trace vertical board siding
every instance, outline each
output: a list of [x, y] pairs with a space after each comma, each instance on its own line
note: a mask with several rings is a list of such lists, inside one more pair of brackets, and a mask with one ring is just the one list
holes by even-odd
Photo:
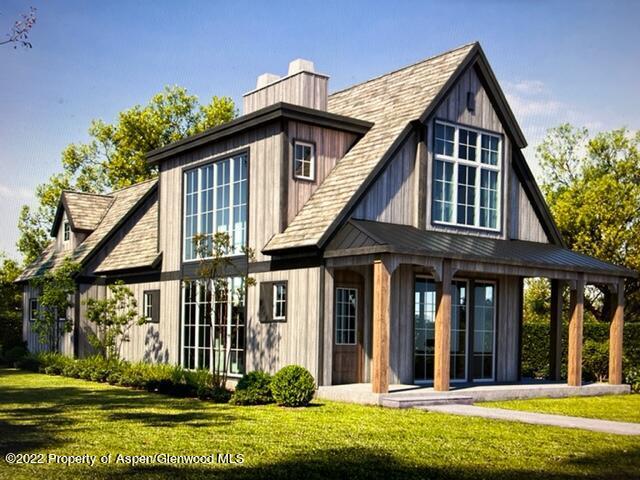
[[[247, 295], [247, 334], [246, 371], [261, 370], [273, 373], [286, 365], [297, 364], [307, 368], [318, 381], [318, 333], [321, 308], [319, 304], [320, 292], [320, 267], [281, 271], [258, 273], [252, 275], [257, 282], [256, 286], [249, 287]], [[287, 281], [287, 322], [263, 323], [259, 321], [260, 282]]]
[[390, 348], [390, 362], [389, 381], [391, 385], [401, 383], [412, 384], [414, 380], [413, 376], [414, 330], [414, 308], [413, 304], [414, 292], [414, 281], [415, 273], [412, 265], [403, 264], [398, 267], [392, 275], [391, 284], [391, 314], [390, 329], [391, 333]]
[[[287, 212], [287, 226], [293, 219], [340, 159], [341, 159], [353, 144], [357, 138], [355, 134], [314, 126], [300, 122], [290, 121], [288, 125], [288, 136], [287, 140], [289, 145], [287, 164], [288, 177]], [[315, 182], [294, 179], [294, 171], [293, 160], [295, 140], [310, 142], [315, 144], [316, 163], [315, 168]]]
[[512, 276], [503, 276], [499, 278], [498, 287], [498, 306], [497, 327], [496, 352], [496, 381], [503, 382], [518, 381], [519, 343], [519, 322], [521, 305], [519, 301], [519, 278]]
[[513, 170], [511, 176], [512, 176], [510, 197], [510, 208], [513, 213], [510, 219], [510, 238], [514, 239], [545, 243], [549, 242], [548, 238], [540, 221], [532, 206], [522, 185]]
[[354, 218], [408, 225], [414, 225], [417, 197], [415, 187], [416, 161], [416, 140], [415, 135], [410, 135], [406, 142], [390, 160], [382, 173], [359, 201], [352, 215]]
[[[450, 93], [443, 101], [432, 116], [427, 120], [428, 130], [427, 138], [428, 150], [427, 193], [427, 229], [478, 236], [484, 236], [498, 238], [507, 238], [508, 219], [511, 214], [510, 210], [511, 152], [511, 142], [504, 129], [487, 93], [473, 68], [469, 68], [461, 77]], [[502, 134], [502, 167], [500, 180], [502, 191], [500, 222], [500, 232], [477, 230], [470, 228], [462, 232], [459, 228], [433, 224], [431, 214], [431, 199], [434, 152], [433, 137], [433, 126], [436, 119], [453, 122]], [[475, 97], [475, 111], [470, 113], [467, 107], [467, 92], [472, 92]]]
[[243, 114], [247, 114], [279, 102], [284, 102], [294, 104], [325, 111], [327, 110], [327, 99], [328, 77], [308, 72], [299, 72], [301, 73], [286, 77], [265, 87], [248, 93], [243, 96]]

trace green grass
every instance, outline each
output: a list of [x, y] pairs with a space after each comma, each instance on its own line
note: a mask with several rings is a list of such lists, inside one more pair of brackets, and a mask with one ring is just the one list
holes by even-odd
[[574, 416], [619, 421], [640, 423], [640, 395], [619, 395], [584, 397], [574, 397], [558, 399], [548, 399], [542, 398], [538, 399], [495, 402], [486, 402], [481, 405], [486, 406], [534, 412], [569, 415]]
[[[533, 479], [558, 478], [638, 478], [640, 471], [640, 438], [453, 416], [414, 410], [398, 410], [325, 402], [303, 409], [285, 409], [273, 405], [261, 407], [237, 407], [207, 403], [192, 399], [178, 399], [78, 380], [0, 369], [0, 478], [72, 478], [121, 479], [128, 473], [149, 478], [310, 479], [323, 478], [373, 479], [378, 478], [522, 478]], [[127, 465], [67, 466], [51, 464], [31, 465], [7, 465], [3, 458], [7, 452], [102, 455], [107, 454], [146, 455], [158, 453], [200, 455], [218, 452], [244, 454], [243, 465]]]

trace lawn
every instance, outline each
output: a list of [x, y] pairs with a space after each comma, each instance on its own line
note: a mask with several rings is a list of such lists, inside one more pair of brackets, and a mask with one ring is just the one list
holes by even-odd
[[[640, 438], [452, 416], [413, 410], [397, 410], [324, 402], [302, 409], [286, 409], [275, 406], [257, 407], [237, 407], [207, 403], [192, 399], [178, 399], [78, 380], [0, 369], [0, 478], [74, 478], [121, 479], [124, 474], [135, 474], [149, 478], [184, 478], [275, 479], [358, 478], [362, 479], [455, 478], [638, 478], [640, 474]], [[158, 453], [185, 455], [207, 455], [213, 453], [243, 454], [244, 464], [187, 465], [163, 464], [137, 465], [113, 463], [116, 455], [149, 455]], [[65, 466], [52, 463], [29, 465], [8, 465], [4, 459], [8, 452], [71, 455], [112, 455], [111, 464]]]
[[640, 423], [640, 395], [617, 395], [586, 397], [576, 397], [557, 399], [539, 399], [492, 402], [483, 403], [482, 406], [486, 406], [534, 412], [569, 415], [583, 417], [610, 420]]

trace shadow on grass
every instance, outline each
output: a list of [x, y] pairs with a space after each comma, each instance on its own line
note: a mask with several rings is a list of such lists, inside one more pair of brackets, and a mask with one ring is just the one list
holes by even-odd
[[[560, 462], [543, 472], [526, 468], [500, 469], [489, 465], [467, 466], [463, 467], [454, 464], [446, 466], [415, 465], [405, 463], [396, 457], [374, 449], [364, 448], [346, 448], [348, 449], [323, 450], [298, 456], [294, 456], [275, 462], [256, 466], [242, 465], [215, 465], [211, 466], [199, 465], [180, 466], [168, 465], [149, 465], [125, 468], [104, 469], [99, 472], [92, 472], [93, 478], [106, 480], [119, 479], [124, 475], [132, 475], [139, 478], [169, 478], [173, 479], [190, 478], [222, 478], [230, 480], [261, 479], [277, 480], [282, 479], [368, 479], [402, 480], [411, 479], [518, 479], [536, 480], [553, 479], [638, 479], [637, 471], [626, 461], [622, 463], [623, 468], [612, 469], [610, 465], [616, 465], [622, 455], [621, 451], [602, 452], [594, 456], [593, 461], [586, 459], [594, 468], [589, 472], [581, 471], [569, 462]], [[625, 456], [632, 456], [637, 464], [640, 454], [640, 447], [631, 452], [625, 452]], [[248, 463], [253, 459], [247, 458]]]
[[232, 423], [235, 417], [231, 415], [218, 413], [194, 411], [196, 412], [172, 413], [140, 412], [116, 412], [109, 415], [109, 420], [114, 421], [136, 421], [142, 423], [146, 426], [161, 427], [170, 427], [179, 424], [194, 427], [211, 427], [213, 422], [218, 426]]

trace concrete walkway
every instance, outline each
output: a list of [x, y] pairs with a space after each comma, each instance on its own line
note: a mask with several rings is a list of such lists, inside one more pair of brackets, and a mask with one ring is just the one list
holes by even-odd
[[429, 411], [459, 415], [480, 417], [501, 420], [514, 421], [532, 424], [556, 426], [567, 428], [574, 428], [606, 433], [625, 435], [640, 435], [640, 423], [632, 423], [585, 418], [551, 414], [546, 414], [496, 408], [483, 407], [471, 405], [450, 404], [416, 408]]

